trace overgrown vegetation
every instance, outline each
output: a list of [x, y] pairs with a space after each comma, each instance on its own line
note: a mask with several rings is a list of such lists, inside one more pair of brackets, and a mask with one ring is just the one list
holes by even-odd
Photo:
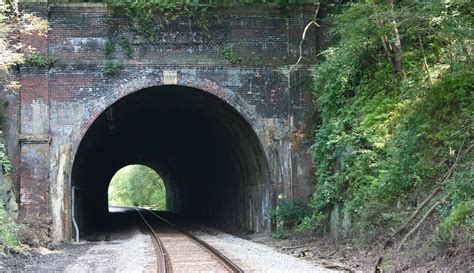
[[122, 37], [121, 42], [121, 46], [124, 51], [124, 54], [129, 58], [131, 58], [133, 54], [134, 50], [132, 46], [131, 45], [130, 40], [126, 37]]
[[[11, 3], [0, 3], [0, 88], [5, 88], [16, 91], [19, 85], [16, 81], [12, 81], [10, 74], [10, 68], [15, 65], [23, 62], [23, 55], [17, 52], [19, 49], [11, 39], [11, 35], [15, 29], [15, 16], [14, 5]], [[9, 213], [8, 208], [9, 195], [11, 190], [11, 185], [5, 177], [9, 175], [11, 168], [6, 148], [3, 143], [3, 139], [0, 139], [0, 200], [1, 204], [0, 211], [0, 252], [12, 251], [20, 251], [21, 249], [17, 236], [17, 232], [19, 227], [15, 222]], [[0, 99], [0, 131], [3, 130], [3, 125], [4, 101]]]
[[[116, 56], [118, 46], [109, 40], [105, 43], [104, 48], [104, 52], [106, 59], [103, 69], [104, 74], [109, 77], [116, 75], [123, 70], [124, 66], [123, 62], [120, 60], [113, 60]], [[126, 58], [130, 59], [133, 57], [134, 49], [128, 37], [121, 37], [119, 44], [123, 54]]]
[[26, 58], [26, 62], [30, 64], [35, 67], [39, 67], [38, 68], [47, 66], [50, 63], [44, 57], [37, 53], [32, 53]]
[[288, 237], [289, 233], [293, 231], [297, 227], [301, 224], [304, 218], [309, 216], [311, 212], [309, 207], [307, 203], [301, 200], [293, 201], [282, 199], [284, 200], [279, 201], [278, 205], [273, 209], [268, 212], [268, 215], [272, 221], [272, 222], [276, 224], [276, 230], [272, 234], [273, 239], [283, 239]]
[[103, 71], [106, 76], [113, 76], [117, 74], [121, 71], [123, 70], [124, 66], [122, 62], [120, 61], [113, 61], [107, 60], [105, 64], [104, 65]]
[[[195, 22], [199, 27], [203, 34], [208, 40], [222, 55], [232, 65], [240, 64], [242, 59], [237, 52], [228, 45], [213, 36], [209, 28], [210, 23], [209, 18], [213, 10], [232, 7], [238, 4], [254, 4], [258, 3], [285, 8], [304, 2], [300, 0], [226, 0], [220, 1], [210, 0], [206, 1], [190, 0], [156, 0], [152, 1], [144, 0], [108, 0], [107, 3], [114, 11], [118, 15], [126, 17], [130, 22], [135, 31], [149, 44], [155, 44], [156, 35], [164, 24], [176, 21], [178, 19], [184, 17]], [[129, 43], [124, 46], [122, 39], [122, 47], [129, 58], [133, 54], [133, 49]], [[106, 53], [108, 51], [106, 44]]]
[[[111, 77], [118, 74], [119, 73], [123, 70], [124, 66], [122, 61], [120, 60], [114, 60], [114, 58], [116, 51], [116, 45], [109, 40], [105, 44], [105, 53], [106, 61], [104, 64], [103, 68], [103, 72], [106, 76]], [[126, 48], [122, 45], [124, 51], [127, 50], [125, 54], [129, 59], [133, 53], [133, 52], [129, 43], [122, 42], [122, 44], [125, 44]]]
[[114, 206], [135, 206], [151, 208], [157, 210], [166, 210], [166, 193], [164, 183], [160, 176], [155, 171], [148, 167], [141, 165], [129, 165], [119, 170], [112, 179], [109, 188], [109, 205]]
[[55, 56], [50, 56], [47, 58], [43, 57], [43, 56], [36, 52], [33, 52], [26, 57], [26, 63], [34, 67], [40, 68], [53, 66], [59, 59], [59, 57]]
[[[0, 213], [0, 252], [4, 252], [6, 251], [11, 252], [12, 250], [16, 252], [21, 251], [21, 247], [17, 236], [17, 232], [19, 229], [19, 225], [16, 224], [13, 218], [9, 213], [7, 204], [9, 200], [9, 196], [8, 195], [11, 190], [11, 186], [9, 182], [6, 178], [10, 173], [11, 169], [10, 161], [8, 157], [6, 148], [2, 142], [4, 140], [0, 139], [0, 184], [0, 200], [1, 204]], [[4, 126], [0, 126], [0, 129]]]
[[10, 76], [10, 70], [13, 65], [19, 64], [23, 62], [23, 54], [19, 53], [19, 47], [12, 38], [12, 34], [17, 27], [15, 21], [15, 13], [13, 4], [0, 3], [0, 86], [5, 86], [8, 88], [16, 91], [19, 87], [19, 83], [17, 81], [13, 81]]
[[10, 190], [10, 186], [6, 180], [4, 176], [9, 175], [11, 169], [10, 162], [6, 153], [6, 149], [2, 142], [0, 144], [0, 172], [2, 172], [0, 182], [0, 201], [2, 206], [0, 209], [0, 246], [3, 246], [3, 249], [0, 249], [0, 251], [8, 251], [12, 250], [16, 251], [20, 251], [21, 249], [17, 236], [17, 232], [19, 227], [14, 221], [7, 211], [5, 202], [7, 198], [6, 197], [6, 193]]
[[[386, 235], [406, 222], [412, 212], [420, 205], [421, 212], [412, 219], [423, 225], [422, 214], [436, 223], [436, 230], [433, 234], [439, 240], [452, 241], [452, 234], [463, 234], [465, 240], [472, 240], [474, 176], [473, 162], [474, 80], [472, 57], [472, 10], [469, 1], [419, 1], [406, 0], [402, 1], [353, 1], [337, 5], [339, 12], [322, 23], [333, 25], [332, 46], [324, 52], [324, 60], [313, 68], [315, 102], [321, 121], [316, 131], [315, 143], [311, 149], [316, 165], [317, 189], [311, 200], [312, 215], [305, 218], [301, 227], [324, 233], [327, 229], [329, 216], [336, 204], [351, 215], [353, 232], [364, 238], [382, 234]], [[427, 209], [434, 206], [434, 217], [430, 217]], [[407, 228], [413, 227], [415, 222], [409, 222]], [[434, 193], [432, 199], [426, 199], [430, 193]], [[423, 200], [428, 201], [421, 206]]]

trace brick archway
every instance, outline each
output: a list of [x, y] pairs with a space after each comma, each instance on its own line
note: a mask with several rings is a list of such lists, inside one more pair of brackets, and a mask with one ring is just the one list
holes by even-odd
[[[210, 172], [199, 179], [213, 185], [219, 181], [229, 183], [228, 189], [234, 189], [233, 193], [242, 192], [227, 205], [220, 206], [216, 205], [224, 200], [220, 195], [225, 196], [230, 194], [229, 190], [221, 193], [217, 190], [205, 199], [213, 202], [198, 208], [203, 215], [212, 215], [215, 208], [220, 208], [216, 215], [225, 215], [225, 211], [236, 210], [223, 220], [227, 224], [236, 222], [245, 229], [256, 231], [268, 230], [270, 226], [264, 212], [272, 205], [272, 167], [269, 162], [274, 158], [271, 141], [269, 140], [263, 120], [250, 105], [235, 93], [208, 80], [199, 80], [189, 75], [181, 74], [173, 84], [166, 84], [161, 73], [156, 73], [117, 83], [106, 95], [93, 101], [88, 108], [90, 115], [84, 116], [80, 119], [79, 128], [73, 135], [71, 154], [73, 159], [70, 171], [70, 185], [80, 187], [82, 194], [82, 204], [86, 204], [83, 210], [81, 205], [77, 206], [88, 215], [91, 207], [97, 207], [101, 212], [104, 197], [102, 193], [109, 174], [115, 166], [104, 167], [104, 170], [85, 167], [90, 157], [94, 158], [96, 153], [90, 147], [91, 142], [100, 146], [104, 139], [101, 135], [95, 138], [98, 124], [104, 124], [105, 111], [112, 106], [126, 111], [125, 105], [137, 107], [134, 98], [146, 96], [186, 96], [192, 89], [193, 99], [183, 97], [184, 104], [194, 109], [193, 102], [206, 99], [206, 105], [211, 108], [216, 107], [229, 109], [229, 123], [225, 126], [238, 126], [231, 129], [237, 136], [229, 136], [229, 142], [222, 143], [222, 138], [216, 138], [223, 147], [215, 143], [205, 142], [209, 149], [241, 149], [236, 154], [223, 152], [228, 158], [217, 155], [224, 163], [212, 163], [206, 168], [222, 170], [217, 176], [222, 177], [214, 181]], [[170, 183], [176, 186], [176, 190], [171, 190], [174, 194], [171, 210], [176, 212], [195, 213], [189, 208], [194, 199], [188, 199], [189, 191], [183, 181], [193, 181], [180, 175], [176, 175], [176, 168], [167, 171], [172, 180], [182, 181]], [[107, 152], [97, 152], [100, 157], [114, 158], [113, 161], [136, 160], [122, 152], [118, 158], [113, 155], [117, 149], [111, 151]], [[215, 119], [222, 124], [227, 123], [227, 119], [215, 114], [214, 109], [202, 108], [200, 113], [207, 113], [207, 118]], [[147, 105], [160, 109], [160, 100], [146, 100]], [[88, 193], [95, 190], [98, 186], [97, 196], [91, 201]], [[184, 158], [188, 156], [177, 150], [176, 158]], [[204, 131], [211, 137], [213, 130], [225, 130], [212, 128]], [[87, 181], [102, 181], [96, 186]], [[242, 122], [237, 123], [233, 117], [237, 115]], [[92, 219], [102, 219], [101, 215], [94, 215]], [[163, 154], [154, 155], [163, 159]], [[183, 166], [173, 163], [168, 163], [174, 166]], [[168, 113], [174, 117], [174, 111]], [[104, 160], [99, 162], [107, 162], [108, 158]], [[210, 217], [210, 221], [216, 220]]]
[[[227, 103], [243, 116], [256, 133], [265, 152], [268, 158], [272, 158], [274, 147], [267, 130], [262, 119], [252, 106], [251, 106], [242, 98], [238, 94], [220, 86], [215, 82], [205, 79], [200, 79], [188, 74], [178, 71], [176, 85], [195, 88], [215, 96]], [[111, 92], [97, 100], [93, 105], [88, 107], [87, 111], [88, 115], [81, 117], [77, 131], [73, 134], [72, 145], [72, 154], [74, 158], [81, 141], [90, 126], [97, 118], [101, 114], [114, 103], [128, 95], [146, 88], [167, 85], [163, 79], [163, 71], [144, 75], [131, 79], [120, 80], [120, 82], [114, 85]]]

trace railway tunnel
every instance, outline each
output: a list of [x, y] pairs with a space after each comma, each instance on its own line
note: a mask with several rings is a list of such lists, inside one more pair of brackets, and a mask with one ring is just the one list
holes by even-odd
[[99, 231], [106, 226], [109, 218], [107, 191], [112, 177], [120, 168], [132, 164], [142, 164], [154, 169], [163, 179], [166, 186], [167, 210], [206, 223], [224, 225], [248, 231], [262, 231], [269, 228], [269, 224], [265, 217], [265, 206], [268, 206], [270, 179], [267, 158], [257, 135], [245, 118], [229, 104], [214, 95], [195, 88], [175, 85], [170, 85], [143, 89], [128, 95], [109, 106], [91, 125], [82, 139], [74, 159], [71, 178], [71, 185], [76, 188], [74, 202], [75, 219], [79, 224], [82, 236]]

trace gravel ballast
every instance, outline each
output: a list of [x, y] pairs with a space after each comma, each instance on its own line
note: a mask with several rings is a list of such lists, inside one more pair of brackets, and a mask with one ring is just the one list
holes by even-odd
[[118, 238], [110, 241], [82, 242], [78, 244], [64, 244], [57, 246], [55, 250], [49, 250], [42, 247], [24, 255], [6, 256], [0, 256], [0, 272], [89, 272], [153, 272], [156, 267], [156, 259], [154, 255], [153, 246], [149, 236], [142, 234], [137, 231], [123, 238]]
[[212, 246], [237, 264], [246, 272], [332, 272], [337, 272], [335, 271], [316, 266], [307, 261], [301, 260], [295, 257], [281, 253], [268, 246], [247, 240], [213, 229], [211, 234], [207, 232], [211, 229], [205, 228], [206, 232], [194, 230], [192, 233], [199, 238]]
[[121, 239], [110, 241], [103, 241], [92, 245], [84, 254], [80, 256], [71, 264], [65, 268], [64, 272], [145, 272], [147, 268], [150, 269], [156, 268], [156, 259], [153, 252], [147, 251], [154, 248], [148, 235], [136, 233], [132, 237], [125, 239]]

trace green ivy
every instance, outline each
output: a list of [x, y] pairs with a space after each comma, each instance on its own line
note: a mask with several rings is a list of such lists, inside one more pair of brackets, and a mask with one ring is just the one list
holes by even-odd
[[158, 14], [166, 21], [174, 21], [180, 16], [184, 16], [194, 18], [205, 15], [208, 9], [213, 5], [207, 4], [202, 4], [197, 1], [176, 1], [156, 0], [152, 1], [138, 0], [109, 0], [108, 4], [115, 12], [117, 14], [124, 16], [130, 20], [136, 31], [149, 41], [154, 41], [158, 25], [154, 23]]
[[[208, 27], [209, 23], [208, 18], [212, 11], [218, 9], [230, 8], [238, 4], [255, 4], [259, 3], [284, 8], [289, 8], [293, 5], [298, 5], [305, 2], [300, 0], [229, 0], [219, 1], [211, 0], [207, 1], [187, 0], [176, 1], [166, 0], [107, 0], [108, 5], [114, 10], [115, 14], [126, 17], [131, 23], [135, 31], [143, 37], [149, 43], [154, 43], [156, 34], [159, 30], [160, 24], [156, 23], [157, 19], [167, 22], [172, 22], [182, 17], [189, 18], [197, 22], [203, 33], [218, 50], [229, 63], [234, 65], [242, 62], [241, 57], [232, 48], [213, 38], [212, 34]], [[121, 42], [124, 51], [127, 57], [131, 57], [133, 53], [133, 49], [124, 37]], [[111, 46], [108, 50], [107, 46], [111, 44], [106, 44], [106, 56], [111, 56], [114, 51]]]

